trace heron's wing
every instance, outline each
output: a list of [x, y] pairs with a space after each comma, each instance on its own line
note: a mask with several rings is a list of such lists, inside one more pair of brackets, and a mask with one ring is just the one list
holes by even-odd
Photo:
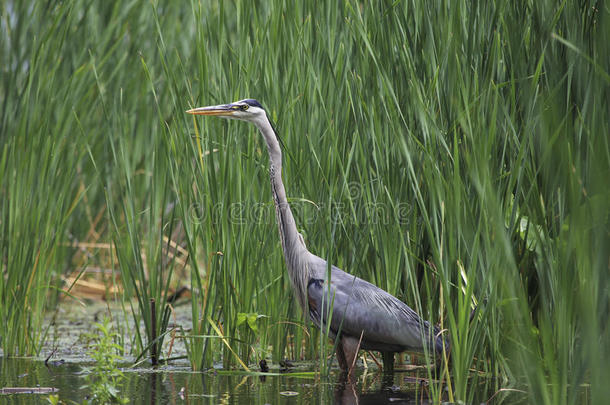
[[363, 347], [369, 347], [373, 349], [377, 346], [390, 345], [395, 345], [404, 349], [423, 349], [424, 342], [434, 342], [434, 328], [430, 327], [429, 323], [423, 320], [407, 305], [390, 294], [368, 282], [342, 271], [332, 265], [330, 282], [327, 281], [326, 271], [316, 273], [320, 278], [311, 278], [308, 287], [308, 297], [311, 317], [319, 326], [327, 325], [330, 317], [330, 329], [333, 334], [344, 333], [358, 338], [362, 335]]

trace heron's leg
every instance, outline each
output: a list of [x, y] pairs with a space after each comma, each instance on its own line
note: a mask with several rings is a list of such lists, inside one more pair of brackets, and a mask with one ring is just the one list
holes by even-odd
[[356, 358], [360, 347], [360, 340], [350, 336], [341, 336], [341, 341], [343, 349], [345, 359], [347, 367], [348, 374], [351, 374], [352, 368], [354, 367]]
[[383, 369], [384, 373], [393, 373], [394, 369], [394, 353], [392, 352], [382, 352], [383, 360]]
[[339, 339], [336, 343], [336, 352], [337, 360], [341, 369], [343, 372], [347, 372], [348, 368], [344, 352], [343, 350], [342, 339]]
[[448, 369], [451, 365], [451, 358], [450, 353], [447, 353], [447, 359], [446, 363], [443, 358], [443, 354], [441, 353], [437, 353], [435, 362], [434, 367], [435, 374], [439, 376], [443, 374], [442, 373], [444, 369], [444, 367], [448, 367]]

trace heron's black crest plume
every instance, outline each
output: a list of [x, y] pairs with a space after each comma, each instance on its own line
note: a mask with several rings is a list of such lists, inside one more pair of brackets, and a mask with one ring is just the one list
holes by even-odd
[[245, 103], [253, 107], [257, 107], [263, 109], [265, 108], [256, 100], [254, 99], [246, 99], [242, 101], [246, 102]]

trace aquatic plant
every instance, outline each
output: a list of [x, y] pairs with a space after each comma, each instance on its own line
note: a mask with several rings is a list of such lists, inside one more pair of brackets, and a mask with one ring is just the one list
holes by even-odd
[[110, 318], [105, 316], [101, 323], [96, 323], [95, 327], [98, 332], [89, 336], [92, 339], [89, 354], [94, 361], [87, 374], [88, 384], [86, 387], [91, 393], [91, 399], [92, 403], [102, 404], [117, 403], [129, 403], [129, 398], [121, 397], [120, 392], [121, 383], [124, 376], [118, 365], [123, 361], [123, 347], [115, 343], [119, 336], [117, 332], [113, 331]]

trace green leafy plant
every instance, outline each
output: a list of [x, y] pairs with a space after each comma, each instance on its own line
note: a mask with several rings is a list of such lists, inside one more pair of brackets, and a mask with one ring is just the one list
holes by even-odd
[[99, 333], [89, 335], [93, 342], [90, 346], [89, 354], [95, 362], [89, 371], [88, 378], [88, 387], [91, 393], [91, 400], [95, 403], [103, 404], [112, 403], [128, 403], [128, 398], [121, 398], [119, 389], [124, 376], [122, 372], [119, 368], [119, 364], [122, 360], [123, 347], [114, 342], [119, 338], [118, 334], [112, 330], [112, 326], [108, 317], [104, 317], [103, 321], [94, 325]]
[[260, 338], [259, 329], [259, 325], [260, 321], [266, 319], [267, 316], [256, 313], [237, 313], [236, 326], [238, 330], [240, 339], [240, 357], [245, 364], [249, 364], [249, 359], [254, 350], [255, 352], [254, 345], [256, 340]]

